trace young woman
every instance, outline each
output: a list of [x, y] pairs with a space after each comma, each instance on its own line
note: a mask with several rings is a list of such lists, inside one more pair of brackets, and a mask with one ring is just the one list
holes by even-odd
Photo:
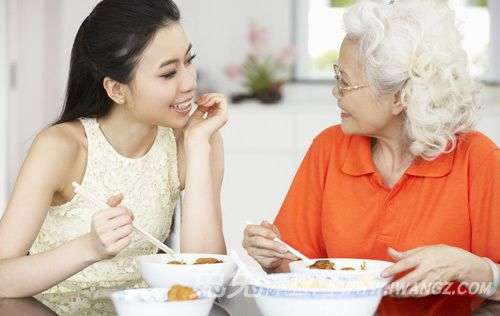
[[[141, 236], [133, 233], [132, 222], [142, 227], [161, 241], [169, 235], [173, 212], [180, 191], [184, 190], [181, 231], [181, 251], [186, 252], [225, 253], [225, 245], [222, 231], [221, 210], [219, 198], [223, 173], [223, 146], [218, 130], [227, 122], [227, 103], [221, 94], [206, 94], [197, 99], [198, 108], [190, 115], [196, 91], [196, 74], [193, 50], [179, 21], [180, 15], [177, 6], [171, 0], [104, 0], [98, 4], [80, 26], [74, 42], [64, 110], [58, 122], [38, 134], [20, 171], [11, 199], [0, 225], [0, 297], [24, 297], [39, 294], [38, 298], [61, 314], [107, 313], [113, 311], [105, 297], [109, 290], [143, 285], [133, 263], [135, 256], [156, 253], [157, 249]], [[73, 193], [73, 180], [109, 204], [109, 209], [97, 210], [95, 206]]]

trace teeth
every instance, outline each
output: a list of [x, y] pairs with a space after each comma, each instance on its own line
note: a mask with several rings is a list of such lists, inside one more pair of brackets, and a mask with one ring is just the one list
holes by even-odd
[[185, 102], [183, 106], [182, 104], [177, 105], [173, 105], [172, 107], [177, 110], [181, 111], [185, 111], [189, 109], [191, 107], [191, 103], [190, 102], [186, 102], [186, 104]]

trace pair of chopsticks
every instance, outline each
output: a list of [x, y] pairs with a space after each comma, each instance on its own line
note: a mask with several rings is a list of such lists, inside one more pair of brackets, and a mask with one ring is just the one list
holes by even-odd
[[[88, 201], [88, 202], [92, 203], [96, 206], [101, 209], [106, 209], [111, 207], [104, 202], [96, 198], [77, 183], [73, 181], [72, 185], [74, 189], [75, 194], [77, 194]], [[142, 234], [147, 240], [157, 247], [162, 250], [166, 253], [176, 258], [177, 253], [172, 249], [141, 228], [136, 225], [137, 224], [132, 224], [134, 229], [138, 232]]]
[[[303, 254], [299, 251], [294, 248], [282, 240], [277, 237], [272, 240], [281, 244], [286, 247], [288, 251], [297, 257], [307, 262], [309, 262], [313, 261], [313, 260]], [[259, 225], [249, 221], [246, 221], [247, 225], [255, 225], [259, 226]]]

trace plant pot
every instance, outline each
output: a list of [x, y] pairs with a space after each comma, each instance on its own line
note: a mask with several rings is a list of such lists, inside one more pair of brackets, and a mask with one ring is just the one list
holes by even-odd
[[282, 99], [282, 92], [278, 90], [268, 90], [270, 91], [265, 91], [257, 93], [256, 93], [255, 97], [262, 103], [267, 104], [272, 104], [279, 103]]
[[249, 94], [239, 93], [240, 94], [235, 94], [231, 95], [231, 103], [236, 104], [240, 103], [244, 101], [249, 100], [256, 98], [257, 97], [253, 94]]

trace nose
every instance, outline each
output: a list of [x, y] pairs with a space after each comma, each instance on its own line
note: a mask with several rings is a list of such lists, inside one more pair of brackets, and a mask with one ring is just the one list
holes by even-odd
[[332, 94], [336, 99], [340, 99], [341, 95], [340, 97], [339, 88], [338, 90], [337, 85], [334, 85], [332, 88]]
[[179, 80], [180, 80], [179, 85], [180, 92], [185, 93], [189, 93], [193, 91], [197, 88], [197, 75], [195, 70], [193, 69], [185, 69], [180, 73]]

